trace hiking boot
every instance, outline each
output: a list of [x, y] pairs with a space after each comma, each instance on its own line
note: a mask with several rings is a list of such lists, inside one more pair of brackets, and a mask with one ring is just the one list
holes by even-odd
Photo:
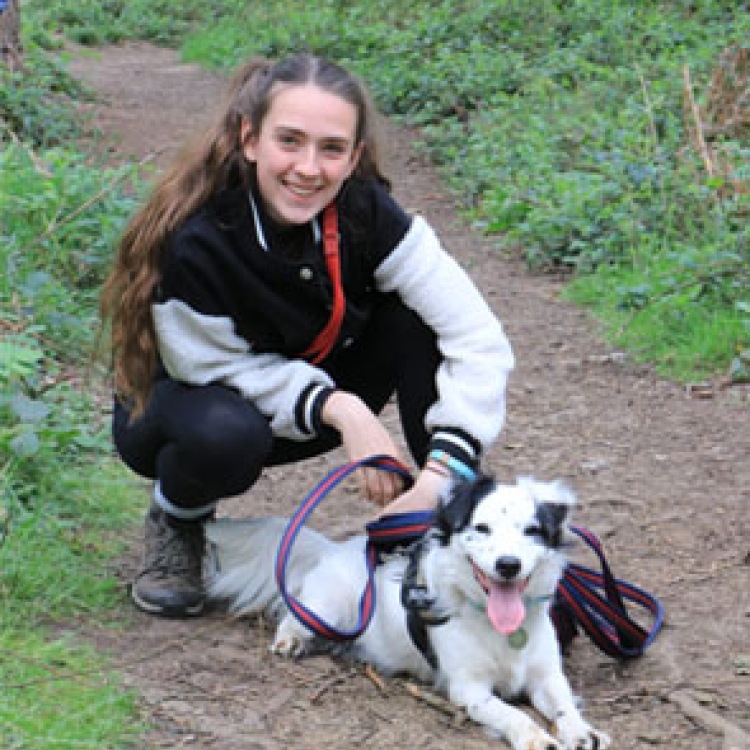
[[132, 586], [131, 595], [136, 606], [147, 613], [168, 617], [186, 617], [198, 615], [203, 611], [205, 596], [202, 572], [205, 543], [204, 527], [201, 521], [183, 522], [170, 517], [156, 505], [152, 504], [147, 514], [145, 524], [145, 551], [143, 568]]

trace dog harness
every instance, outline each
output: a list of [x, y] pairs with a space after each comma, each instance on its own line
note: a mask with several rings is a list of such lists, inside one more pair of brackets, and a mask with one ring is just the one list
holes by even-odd
[[[430, 641], [428, 628], [445, 624], [451, 617], [436, 609], [436, 603], [419, 577], [419, 558], [430, 541], [435, 514], [431, 511], [394, 514], [368, 524], [366, 550], [367, 581], [359, 603], [358, 621], [352, 630], [340, 630], [331, 626], [289, 593], [286, 584], [286, 568], [294, 541], [308, 517], [323, 498], [339, 483], [357, 469], [365, 467], [377, 468], [398, 474], [410, 485], [414, 482], [407, 469], [392, 457], [381, 455], [345, 464], [329, 473], [308, 495], [288, 523], [278, 549], [275, 566], [276, 580], [282, 597], [293, 616], [315, 634], [333, 642], [349, 642], [359, 637], [369, 625], [376, 603], [374, 572], [383, 555], [400, 551], [409, 556], [401, 588], [401, 602], [406, 612], [408, 631], [416, 647], [434, 670], [438, 667], [438, 660]], [[606, 559], [600, 540], [589, 530], [571, 525], [571, 530], [583, 540], [598, 558], [601, 572], [575, 563], [568, 563], [553, 597], [549, 613], [563, 649], [577, 636], [579, 626], [599, 649], [612, 658], [631, 659], [640, 656], [653, 641], [663, 625], [664, 607], [656, 597], [632, 584], [614, 576]], [[651, 627], [644, 627], [632, 618], [626, 607], [626, 601], [636, 604], [652, 616]], [[527, 644], [520, 628], [508, 637], [511, 647], [521, 649]]]
[[406, 612], [406, 618], [407, 630], [413, 643], [434, 671], [438, 669], [438, 658], [430, 640], [428, 628], [442, 625], [448, 622], [450, 618], [449, 614], [441, 614], [435, 610], [435, 601], [420, 578], [419, 571], [419, 559], [426, 546], [429, 535], [425, 534], [422, 538], [413, 543], [407, 551], [408, 561], [401, 587], [401, 603]]

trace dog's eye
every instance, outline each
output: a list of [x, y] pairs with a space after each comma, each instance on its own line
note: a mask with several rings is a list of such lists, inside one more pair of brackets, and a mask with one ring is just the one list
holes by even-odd
[[481, 534], [486, 535], [490, 534], [490, 527], [484, 523], [480, 523], [475, 526], [474, 529], [477, 532]]
[[532, 524], [532, 525], [527, 526], [524, 530], [525, 535], [530, 536], [534, 536], [544, 538], [545, 536], [545, 531], [541, 526]]

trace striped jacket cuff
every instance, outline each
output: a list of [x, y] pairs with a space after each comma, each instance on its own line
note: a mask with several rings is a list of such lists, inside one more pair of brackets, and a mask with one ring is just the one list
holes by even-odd
[[335, 389], [327, 385], [319, 383], [311, 383], [301, 393], [295, 408], [295, 421], [299, 430], [308, 435], [318, 435], [322, 429], [321, 412], [327, 398]]
[[446, 428], [436, 428], [431, 438], [428, 448], [428, 455], [434, 451], [441, 451], [456, 459], [475, 472], [478, 469], [481, 447], [478, 441], [460, 429]]

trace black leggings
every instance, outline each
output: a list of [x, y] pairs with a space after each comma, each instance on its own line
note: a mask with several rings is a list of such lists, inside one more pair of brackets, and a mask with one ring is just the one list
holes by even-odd
[[[157, 381], [143, 415], [129, 424], [129, 411], [118, 401], [114, 402], [113, 433], [115, 445], [124, 462], [135, 472], [145, 477], [159, 480], [161, 492], [173, 505], [186, 510], [205, 508], [221, 498], [244, 492], [256, 482], [264, 467], [294, 462], [327, 452], [341, 444], [338, 432], [327, 427], [312, 440], [298, 441], [273, 437], [267, 418], [250, 402], [233, 389], [221, 385], [193, 386], [165, 378]], [[433, 332], [394, 296], [381, 296], [362, 337], [354, 344], [320, 365], [332, 376], [338, 388], [357, 394], [375, 414], [380, 413], [395, 391], [404, 435], [413, 458], [419, 466], [424, 461], [429, 438], [424, 426], [424, 415], [437, 398], [435, 375], [441, 359]]]

